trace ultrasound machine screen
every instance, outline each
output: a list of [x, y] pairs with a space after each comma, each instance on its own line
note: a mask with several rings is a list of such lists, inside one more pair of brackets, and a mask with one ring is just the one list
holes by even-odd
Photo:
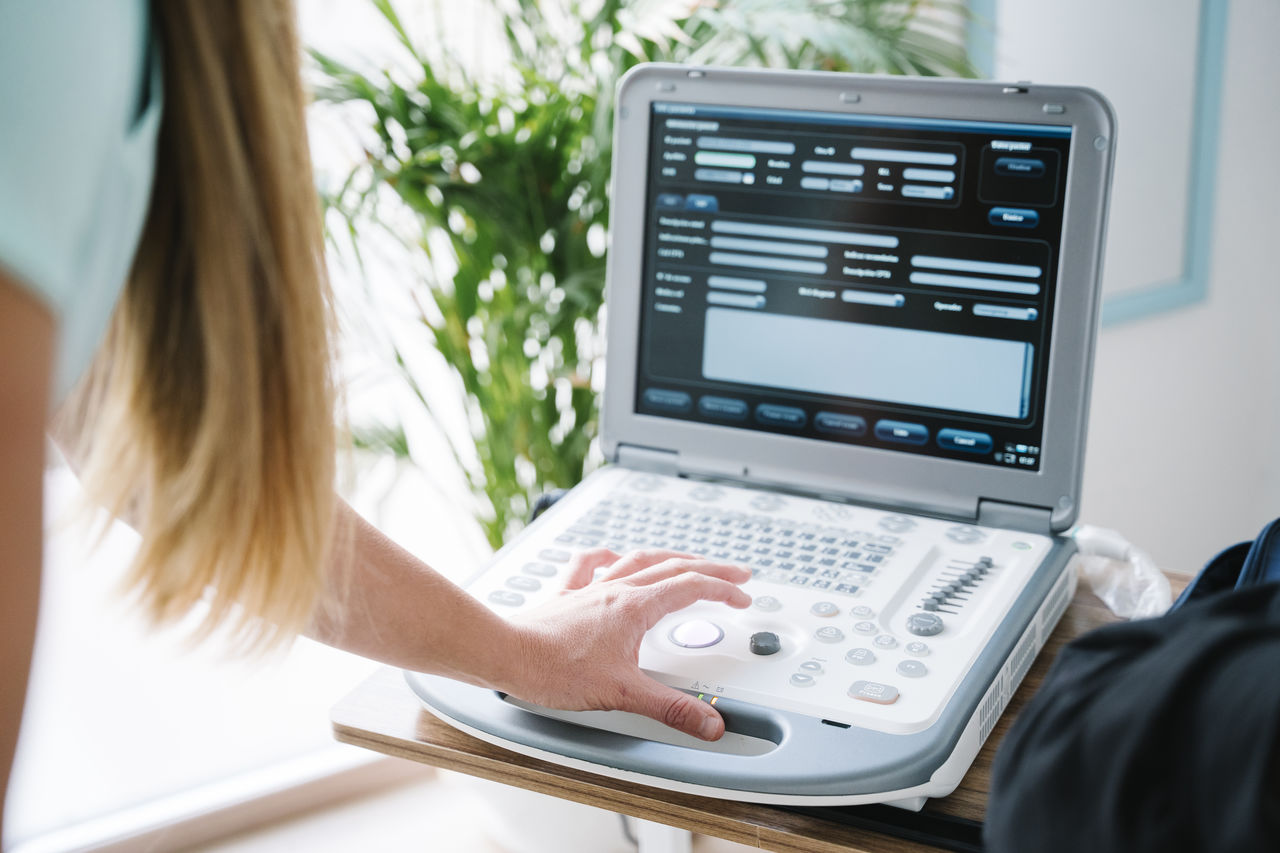
[[1040, 468], [1046, 381], [1071, 129], [1066, 127], [667, 103], [655, 103], [651, 114], [644, 279], [636, 412], [1033, 471]]

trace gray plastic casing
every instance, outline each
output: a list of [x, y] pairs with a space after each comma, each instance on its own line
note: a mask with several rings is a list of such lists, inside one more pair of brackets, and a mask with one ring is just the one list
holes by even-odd
[[[939, 79], [648, 64], [632, 69], [618, 85], [614, 139], [611, 240], [608, 263], [607, 373], [602, 414], [602, 449], [609, 460], [625, 462], [626, 448], [662, 452], [677, 473], [718, 475], [746, 484], [983, 523], [1060, 532], [1075, 522], [1079, 504], [1115, 126], [1114, 113], [1103, 95], [1086, 88]], [[1035, 472], [640, 414], [635, 411], [643, 279], [651, 104], [656, 101], [715, 105], [1072, 126], [1045, 404], [1042, 465]], [[1014, 521], [1025, 515], [1049, 519], [1047, 524]]]

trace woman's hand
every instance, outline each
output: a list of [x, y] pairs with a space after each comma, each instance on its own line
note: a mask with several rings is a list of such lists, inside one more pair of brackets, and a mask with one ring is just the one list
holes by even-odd
[[[537, 704], [569, 710], [622, 710], [641, 714], [703, 740], [718, 740], [724, 732], [724, 721], [710, 705], [650, 678], [638, 666], [639, 649], [644, 633], [666, 615], [702, 600], [722, 602], [740, 610], [750, 606], [751, 598], [737, 586], [752, 577], [748, 569], [675, 552], [656, 550], [634, 552], [624, 556], [600, 548], [577, 555], [563, 595], [512, 622], [522, 659], [516, 684], [505, 689], [513, 695]], [[593, 581], [596, 570], [604, 568], [602, 576]]]

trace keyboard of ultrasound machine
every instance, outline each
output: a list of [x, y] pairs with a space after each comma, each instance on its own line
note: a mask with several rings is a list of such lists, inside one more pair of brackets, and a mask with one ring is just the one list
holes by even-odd
[[754, 599], [749, 610], [729, 610], [715, 602], [700, 602], [664, 617], [647, 634], [640, 651], [640, 666], [664, 684], [885, 731], [908, 732], [926, 728], [939, 713], [1021, 588], [1021, 578], [1042, 559], [1051, 544], [1047, 537], [835, 502], [608, 468], [592, 477], [492, 564], [472, 585], [473, 593], [504, 615], [534, 607], [558, 593], [575, 552], [602, 546], [621, 553], [640, 548], [670, 549], [748, 567], [754, 575], [743, 587]]
[[[838, 595], [855, 596], [882, 564], [888, 561], [901, 539], [896, 535], [793, 522], [770, 517], [635, 496], [603, 499], [554, 540], [557, 544], [579, 548], [605, 547], [618, 552], [639, 548], [665, 548], [750, 567], [755, 580], [815, 589]], [[757, 504], [782, 500], [767, 494], [756, 499]]]

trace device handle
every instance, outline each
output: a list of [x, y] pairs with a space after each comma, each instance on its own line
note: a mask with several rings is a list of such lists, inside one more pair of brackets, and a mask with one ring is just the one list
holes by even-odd
[[717, 748], [661, 726], [666, 736], [658, 741], [642, 733], [626, 733], [633, 715], [620, 712], [562, 712], [539, 709], [536, 713], [498, 693], [438, 676], [407, 672], [407, 683], [434, 715], [489, 742], [542, 759], [614, 775], [619, 771], [657, 787], [669, 782], [740, 793], [745, 800], [800, 796], [851, 796], [904, 790], [925, 784], [952, 751], [961, 731], [939, 731], [937, 726], [915, 734], [887, 734], [717, 696], [716, 708], [723, 714], [729, 735], [772, 744], [765, 751]]

